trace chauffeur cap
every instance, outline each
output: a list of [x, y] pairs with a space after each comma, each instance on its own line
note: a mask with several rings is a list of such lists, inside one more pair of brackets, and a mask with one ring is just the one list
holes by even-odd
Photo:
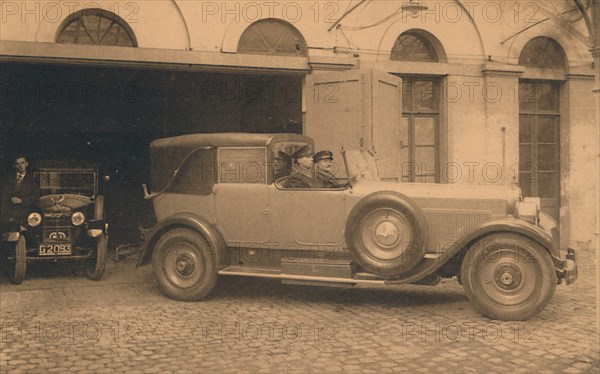
[[322, 150], [324, 151], [317, 152], [313, 157], [314, 162], [316, 163], [322, 160], [329, 159], [329, 160], [333, 160], [333, 154], [332, 152], [327, 150]]

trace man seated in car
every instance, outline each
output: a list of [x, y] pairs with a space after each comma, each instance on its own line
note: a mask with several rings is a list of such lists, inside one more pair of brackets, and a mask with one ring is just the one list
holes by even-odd
[[281, 151], [279, 151], [275, 154], [273, 166], [274, 170], [274, 180], [277, 180], [290, 174], [292, 169], [292, 160], [290, 156], [286, 153]]
[[316, 166], [315, 173], [315, 178], [317, 182], [319, 187], [330, 188], [338, 188], [343, 186], [345, 184], [340, 184], [334, 174], [335, 166], [333, 162], [333, 153], [327, 149], [322, 151], [318, 152], [313, 156], [313, 160]]
[[284, 182], [282, 187], [289, 188], [313, 188], [321, 186], [315, 179], [313, 167], [314, 167], [314, 163], [310, 146], [307, 144], [296, 151], [292, 156], [294, 164], [294, 170]]

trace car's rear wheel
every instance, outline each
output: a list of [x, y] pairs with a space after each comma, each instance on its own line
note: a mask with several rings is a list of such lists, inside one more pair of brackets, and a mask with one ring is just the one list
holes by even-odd
[[100, 280], [103, 276], [105, 271], [107, 256], [107, 239], [105, 234], [103, 234], [97, 239], [96, 250], [96, 256], [88, 260], [86, 267], [85, 274], [88, 279], [96, 281]]
[[464, 289], [468, 297], [484, 315], [494, 319], [505, 320], [525, 320], [539, 313], [549, 302], [555, 290], [557, 282], [556, 271], [549, 253], [538, 244], [520, 235], [514, 234], [494, 234], [481, 239], [472, 246], [466, 254], [461, 267], [461, 276]]
[[427, 231], [426, 222], [420, 210], [407, 196], [394, 192], [382, 191], [367, 196], [356, 205], [349, 214], [346, 229], [346, 238], [349, 248], [357, 262], [368, 271], [381, 276], [390, 277], [399, 275], [413, 268], [422, 260], [427, 238]]
[[179, 228], [167, 232], [159, 239], [155, 247], [152, 259], [154, 273], [160, 290], [167, 296], [173, 299], [183, 301], [196, 301], [207, 297], [216, 284], [218, 263], [216, 250], [201, 234], [189, 229]]
[[8, 277], [10, 282], [14, 284], [21, 284], [25, 278], [27, 261], [26, 256], [26, 242], [25, 237], [21, 235], [15, 244], [14, 253], [14, 264], [12, 263], [8, 264]]

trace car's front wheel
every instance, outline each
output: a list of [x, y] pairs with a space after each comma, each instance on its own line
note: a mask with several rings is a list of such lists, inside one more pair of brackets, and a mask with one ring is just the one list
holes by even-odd
[[167, 232], [157, 241], [152, 258], [153, 269], [160, 291], [170, 298], [182, 301], [196, 301], [205, 298], [215, 286], [217, 279], [217, 269], [218, 263], [216, 250], [203, 236], [192, 230], [183, 228], [179, 228]]
[[17, 285], [22, 283], [25, 277], [27, 261], [26, 256], [26, 242], [25, 237], [21, 235], [15, 244], [14, 255], [14, 263], [9, 264], [8, 273], [8, 277], [10, 282]]
[[554, 292], [557, 282], [556, 272], [551, 258], [548, 252], [538, 244], [517, 234], [495, 234], [485, 237], [477, 242], [468, 250], [462, 263], [461, 274], [462, 281], [465, 292], [468, 297], [484, 315], [494, 319], [505, 320], [525, 320], [539, 313], [549, 302]]
[[96, 246], [96, 256], [88, 260], [88, 262], [86, 265], [86, 277], [91, 280], [97, 281], [101, 279], [105, 271], [107, 255], [107, 243], [106, 234], [102, 234], [98, 239]]

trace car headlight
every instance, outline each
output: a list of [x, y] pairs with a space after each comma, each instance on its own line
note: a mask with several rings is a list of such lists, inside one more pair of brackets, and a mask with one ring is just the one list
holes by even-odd
[[42, 218], [41, 214], [40, 214], [36, 212], [32, 212], [27, 218], [27, 222], [29, 226], [34, 227], [35, 227], [41, 224]]
[[541, 202], [540, 198], [525, 197], [522, 202], [518, 202], [516, 205], [516, 214], [518, 218], [526, 221], [535, 225], [537, 225], [539, 220], [539, 215]]
[[73, 225], [78, 226], [82, 225], [85, 221], [85, 217], [83, 213], [81, 212], [75, 212], [71, 217], [71, 221]]

